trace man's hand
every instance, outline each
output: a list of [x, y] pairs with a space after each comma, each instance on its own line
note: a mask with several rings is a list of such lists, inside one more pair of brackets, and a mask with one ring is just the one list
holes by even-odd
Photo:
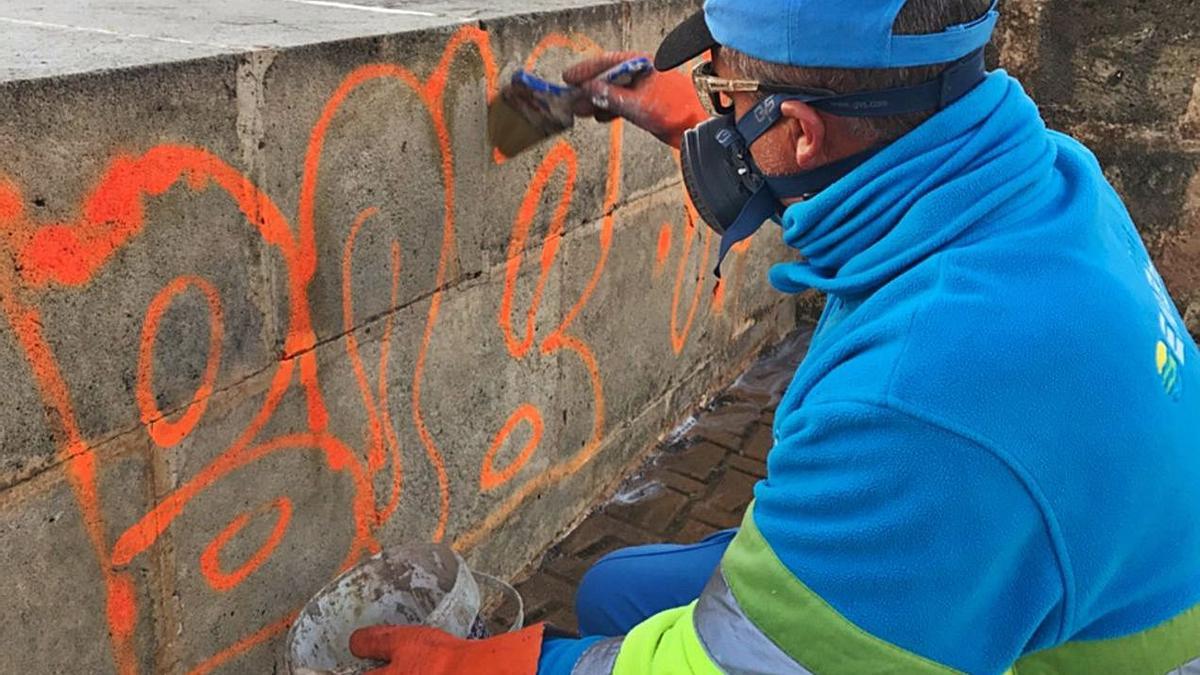
[[481, 675], [536, 675], [544, 624], [536, 624], [519, 631], [481, 640], [464, 640], [432, 627], [379, 625], [358, 629], [350, 637], [350, 650], [356, 657], [387, 662], [379, 668], [368, 671], [365, 675], [409, 675], [413, 673], [428, 675], [458, 675], [462, 673], [477, 673]]
[[653, 71], [637, 79], [632, 86], [624, 87], [611, 84], [598, 77], [607, 70], [629, 59], [650, 56], [640, 52], [608, 52], [577, 63], [564, 71], [562, 77], [566, 83], [581, 88], [587, 95], [580, 102], [575, 111], [577, 115], [594, 117], [600, 121], [608, 121], [621, 116], [678, 150], [684, 131], [702, 122], [708, 117], [689, 78], [678, 71], [661, 72]]

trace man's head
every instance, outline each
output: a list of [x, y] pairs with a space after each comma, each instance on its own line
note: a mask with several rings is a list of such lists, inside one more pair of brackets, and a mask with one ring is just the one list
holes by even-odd
[[[756, 160], [766, 173], [775, 174], [810, 169], [854, 154], [872, 146], [888, 143], [909, 132], [933, 114], [932, 110], [886, 117], [843, 117], [820, 111], [801, 102], [787, 102], [781, 110], [786, 120], [771, 130], [753, 149]], [[920, 84], [937, 78], [948, 64], [893, 68], [813, 68], [770, 63], [732, 48], [714, 49], [714, 70], [721, 77], [755, 80], [825, 90], [840, 94], [883, 90]], [[991, 7], [991, 0], [907, 0], [893, 24], [893, 33], [899, 35], [920, 35], [940, 33], [949, 27], [968, 23], [985, 15]], [[731, 94], [737, 116], [745, 115], [758, 96], [754, 94]]]
[[887, 144], [915, 127], [930, 115], [958, 101], [985, 78], [982, 52], [997, 22], [994, 0], [708, 0], [703, 11], [689, 18], [665, 38], [654, 61], [658, 71], [670, 70], [709, 51], [715, 60], [693, 71], [696, 85], [721, 114], [685, 132], [680, 149], [684, 181], [701, 218], [722, 235], [719, 262], [733, 244], [753, 234], [764, 220], [780, 214], [782, 208], [822, 191], [877, 154]]
[[[714, 75], [725, 78], [752, 80], [843, 94], [878, 91], [917, 85], [936, 79], [949, 64], [982, 45], [982, 41], [927, 49], [928, 57], [923, 59], [919, 45], [902, 45], [912, 53], [901, 53], [883, 38], [904, 40], [904, 36], [948, 35], [948, 27], [976, 26], [990, 34], [989, 19], [994, 0], [869, 0], [837, 3], [848, 16], [831, 20], [827, 27], [812, 26], [814, 6], [830, 7], [829, 3], [810, 0], [709, 0], [704, 18], [693, 17], [664, 42], [657, 60], [661, 67], [707, 43], [712, 49]], [[932, 114], [932, 110], [882, 117], [850, 117], [837, 115], [798, 101], [787, 101], [779, 108], [783, 118], [750, 147], [756, 163], [768, 175], [807, 171], [887, 143], [912, 130]], [[827, 37], [825, 47], [790, 44], [767, 33], [791, 34], [791, 43], [806, 39], [803, 26], [793, 28], [789, 22], [807, 22], [814, 31]], [[737, 119], [745, 115], [763, 96], [760, 92], [729, 94]], [[846, 34], [842, 44], [828, 33], [847, 23], [872, 31], [874, 40]], [[773, 11], [777, 20], [761, 24], [757, 34], [744, 25]], [[747, 6], [761, 6], [759, 10], [744, 11]]]

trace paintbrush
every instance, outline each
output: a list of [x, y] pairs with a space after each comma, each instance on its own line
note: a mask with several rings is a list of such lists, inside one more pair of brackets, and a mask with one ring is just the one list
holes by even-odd
[[[576, 102], [586, 94], [580, 88], [548, 82], [524, 70], [516, 70], [510, 81], [490, 103], [488, 113], [488, 133], [491, 144], [505, 157], [512, 157], [545, 139], [573, 128], [575, 115], [573, 110]], [[651, 61], [643, 56], [619, 64], [599, 76], [609, 83], [618, 86], [628, 86], [653, 68]]]

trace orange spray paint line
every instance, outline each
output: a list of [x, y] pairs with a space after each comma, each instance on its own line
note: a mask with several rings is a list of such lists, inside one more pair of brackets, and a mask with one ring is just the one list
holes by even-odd
[[[522, 358], [533, 344], [536, 318], [553, 263], [559, 248], [566, 218], [570, 209], [577, 172], [577, 160], [574, 150], [564, 141], [558, 141], [539, 166], [520, 206], [511, 237], [505, 267], [505, 283], [499, 311], [498, 320], [509, 354], [515, 358]], [[519, 339], [514, 335], [511, 323], [512, 304], [529, 232], [546, 186], [559, 164], [566, 166], [566, 181], [543, 242], [540, 272], [526, 315], [524, 335]]]
[[[480, 490], [490, 491], [512, 480], [520, 470], [529, 460], [543, 438], [544, 425], [540, 411], [533, 405], [527, 403], [520, 406], [511, 416], [494, 438], [483, 459], [480, 477]], [[494, 464], [496, 456], [508, 438], [523, 421], [530, 426], [530, 436], [517, 456], [506, 466], [500, 469], [495, 468]]]
[[250, 521], [254, 514], [248, 512], [240, 514], [223, 529], [205, 548], [200, 557], [200, 570], [207, 583], [215, 590], [223, 592], [233, 589], [247, 577], [264, 564], [282, 540], [290, 522], [293, 510], [291, 499], [281, 497], [269, 505], [277, 514], [275, 524], [266, 541], [241, 565], [229, 572], [225, 571], [220, 562], [220, 552]]
[[[183, 276], [175, 279], [151, 301], [143, 326], [140, 343], [135, 393], [142, 420], [152, 440], [160, 447], [166, 448], [176, 445], [192, 432], [200, 420], [214, 391], [219, 368], [224, 331], [223, 314], [218, 290], [201, 277]], [[178, 419], [170, 420], [159, 410], [152, 390], [154, 350], [159, 324], [171, 301], [190, 287], [195, 288], [203, 295], [208, 307], [210, 327], [208, 354], [200, 385]]]

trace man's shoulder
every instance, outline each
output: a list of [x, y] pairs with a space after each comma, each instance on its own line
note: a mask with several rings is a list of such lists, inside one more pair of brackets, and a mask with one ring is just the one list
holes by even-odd
[[1159, 312], [1147, 293], [1119, 272], [1061, 255], [1048, 254], [1015, 262], [1025, 268], [1003, 273], [978, 269], [969, 255], [945, 257], [936, 286], [919, 292], [895, 367], [891, 390], [919, 389], [971, 394], [1003, 389], [1008, 395], [1038, 398], [1068, 393], [1071, 389], [1088, 385], [1103, 371], [1107, 377], [1133, 369], [1129, 351], [1140, 347], [1153, 352]]
[[1164, 382], [1158, 367], [1163, 337], [1158, 305], [1145, 277], [1125, 269], [1110, 269], [1067, 252], [1032, 254], [1014, 264], [1019, 268], [1001, 271], [986, 268], [970, 253], [944, 256], [922, 276], [904, 288], [867, 300], [840, 331], [818, 357], [828, 361], [814, 364], [805, 401], [839, 400], [851, 393], [872, 400], [897, 401], [948, 422], [970, 428], [1005, 445], [1018, 429], [1039, 428], [1050, 436], [1120, 424], [1133, 430], [1150, 423], [1142, 408], [1160, 399]]

